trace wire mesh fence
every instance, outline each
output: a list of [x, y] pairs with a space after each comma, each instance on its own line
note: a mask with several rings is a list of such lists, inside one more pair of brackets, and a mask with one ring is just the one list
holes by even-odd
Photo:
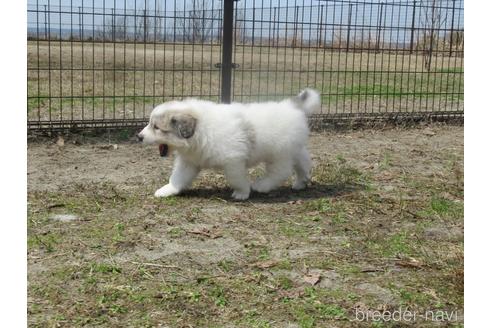
[[[113, 127], [139, 125], [146, 121], [153, 106], [168, 100], [196, 97], [218, 101], [230, 98], [234, 101], [248, 102], [282, 98], [294, 95], [306, 87], [316, 88], [322, 95], [322, 107], [312, 120], [365, 118], [370, 119], [387, 115], [421, 115], [463, 116], [463, 59], [464, 51], [463, 0], [388, 1], [242, 0], [234, 2], [232, 33], [232, 42], [226, 37], [230, 27], [223, 23], [224, 5], [233, 1], [204, 0], [168, 1], [146, 0], [39, 0], [28, 2], [28, 82], [28, 128], [33, 129], [49, 129], [83, 127]], [[231, 49], [232, 63], [222, 63], [227, 49]]]

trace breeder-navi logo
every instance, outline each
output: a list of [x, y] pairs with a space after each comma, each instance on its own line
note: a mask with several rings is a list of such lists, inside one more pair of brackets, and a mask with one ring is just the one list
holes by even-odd
[[413, 322], [422, 319], [426, 321], [443, 322], [453, 322], [458, 321], [458, 311], [429, 310], [424, 313], [419, 313], [415, 311], [411, 311], [407, 309], [402, 309], [401, 307], [397, 310], [392, 311], [388, 310], [381, 311], [375, 310], [362, 310], [357, 308], [355, 312], [355, 321], [380, 321], [387, 322], [391, 321], [402, 322]]

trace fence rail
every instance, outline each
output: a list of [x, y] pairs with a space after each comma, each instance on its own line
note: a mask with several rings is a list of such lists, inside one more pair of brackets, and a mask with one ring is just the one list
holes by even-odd
[[463, 59], [464, 51], [463, 0], [378, 1], [252, 0], [188, 0], [182, 1], [130, 0], [38, 0], [28, 2], [27, 48], [28, 52], [28, 130], [98, 127], [111, 128], [142, 125], [155, 105], [168, 100], [196, 97], [219, 101], [261, 101], [292, 96], [305, 87], [317, 88], [322, 94], [322, 109], [312, 117], [312, 122], [359, 120], [374, 120], [384, 118], [463, 117]]

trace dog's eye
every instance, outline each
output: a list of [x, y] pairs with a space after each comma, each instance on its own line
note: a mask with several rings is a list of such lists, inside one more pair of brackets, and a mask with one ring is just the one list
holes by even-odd
[[153, 129], [158, 130], [159, 130], [159, 127], [157, 125], [153, 125]]

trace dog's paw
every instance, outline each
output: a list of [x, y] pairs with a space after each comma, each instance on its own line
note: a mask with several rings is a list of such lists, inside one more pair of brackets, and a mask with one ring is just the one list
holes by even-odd
[[167, 197], [175, 195], [179, 193], [179, 190], [177, 189], [173, 186], [169, 184], [166, 185], [156, 191], [154, 195], [156, 197]]
[[232, 195], [233, 198], [237, 200], [245, 200], [249, 198], [249, 196], [250, 192], [248, 190], [247, 192], [239, 191], [235, 190]]
[[271, 185], [267, 181], [263, 180], [259, 180], [255, 182], [254, 182], [252, 186], [252, 189], [257, 192], [264, 193], [266, 193], [272, 190], [273, 189]]

